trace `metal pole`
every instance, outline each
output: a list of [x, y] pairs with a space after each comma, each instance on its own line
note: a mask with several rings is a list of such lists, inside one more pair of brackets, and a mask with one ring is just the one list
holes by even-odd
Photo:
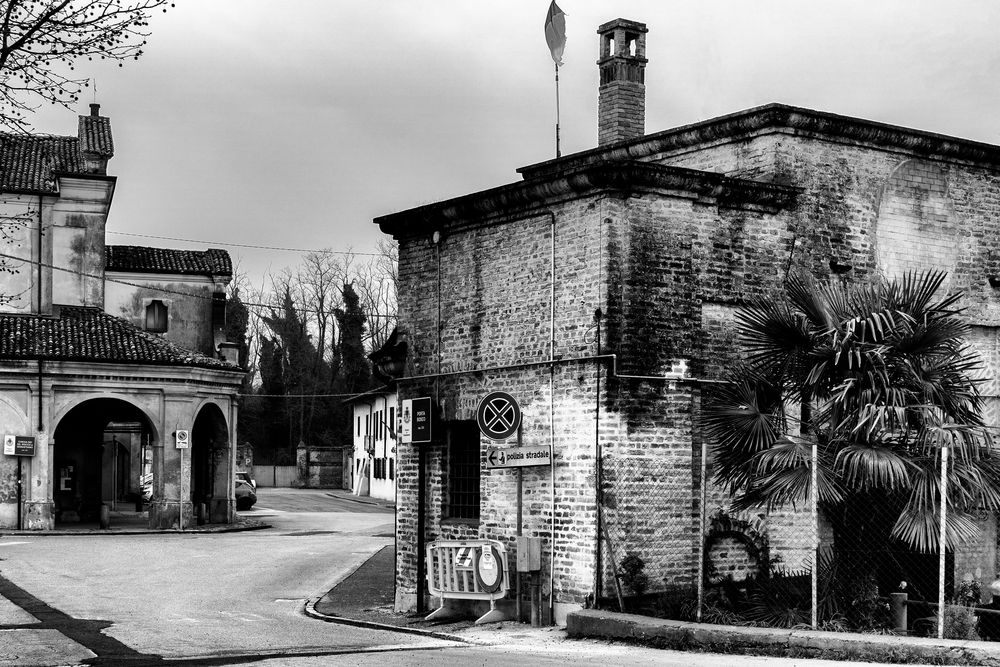
[[17, 524], [18, 530], [23, 530], [23, 523], [22, 504], [23, 500], [22, 493], [22, 457], [17, 455]]
[[184, 448], [179, 449], [180, 460], [179, 483], [179, 528], [182, 532], [184, 529], [183, 505], [184, 491], [184, 470], [183, 466], [184, 452]]
[[560, 106], [559, 83], [559, 66], [557, 62], [555, 65], [555, 80], [556, 102], [556, 109], [557, 113], [556, 120], [556, 156], [557, 158], [561, 157], [560, 142]]
[[813, 562], [811, 580], [811, 629], [818, 629], [818, 590], [819, 546], [818, 505], [818, 444], [814, 438], [812, 445], [811, 458], [812, 463], [811, 476], [811, 492], [810, 496], [811, 512], [811, 535]]
[[417, 488], [417, 530], [416, 541], [417, 547], [416, 600], [417, 612], [423, 614], [426, 610], [424, 596], [425, 541], [424, 536], [425, 512], [425, 447], [417, 445], [418, 455]]
[[707, 482], [706, 478], [707, 472], [707, 440], [702, 435], [701, 450], [700, 475], [701, 476], [699, 530], [699, 543], [697, 568], [698, 572], [697, 587], [697, 604], [696, 621], [701, 623], [704, 603], [704, 579], [705, 575], [704, 564], [706, 540], [705, 540], [707, 516]]
[[944, 639], [945, 596], [946, 546], [947, 495], [947, 470], [949, 455], [949, 449], [946, 444], [941, 450], [940, 497], [940, 521], [939, 544], [939, 579], [938, 624], [938, 639]]

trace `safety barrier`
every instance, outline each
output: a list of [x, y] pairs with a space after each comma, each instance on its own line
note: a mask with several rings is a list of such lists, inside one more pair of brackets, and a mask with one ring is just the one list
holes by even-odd
[[430, 594], [441, 598], [441, 606], [425, 618], [429, 620], [451, 615], [446, 603], [446, 599], [490, 600], [490, 612], [476, 620], [476, 624], [505, 620], [506, 616], [496, 609], [495, 601], [506, 596], [509, 581], [506, 550], [504, 543], [494, 540], [437, 540], [427, 545], [427, 581]]

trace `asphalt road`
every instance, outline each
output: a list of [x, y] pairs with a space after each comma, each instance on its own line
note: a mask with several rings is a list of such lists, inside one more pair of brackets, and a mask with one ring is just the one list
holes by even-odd
[[88, 535], [11, 535], [0, 537], [0, 665], [263, 665], [272, 666], [353, 665], [424, 665], [447, 666], [484, 665], [653, 665], [702, 667], [712, 665], [844, 665], [814, 661], [682, 653], [587, 641], [570, 641], [557, 629], [535, 629], [514, 624], [503, 632], [482, 625], [459, 641], [325, 622], [304, 615], [305, 601], [318, 598], [384, 545], [392, 544], [393, 510], [324, 491], [263, 489], [256, 507], [244, 514], [269, 522], [271, 529], [223, 534]]
[[[73, 638], [84, 647], [118, 663], [154, 664], [160, 658], [181, 659], [189, 665], [200, 659], [242, 656], [286, 656], [293, 653], [322, 655], [330, 651], [356, 651], [382, 646], [439, 646], [442, 642], [418, 636], [327, 624], [303, 616], [304, 601], [322, 594], [376, 551], [392, 541], [393, 510], [330, 497], [323, 492], [261, 489], [257, 508], [247, 513], [273, 524], [268, 530], [220, 534], [86, 535], [6, 536], [0, 539], [0, 594], [25, 604], [36, 618], [42, 614], [46, 627]], [[0, 607], [0, 627], [16, 631], [24, 624], [24, 609], [8, 602]], [[6, 637], [27, 636], [25, 628]]]

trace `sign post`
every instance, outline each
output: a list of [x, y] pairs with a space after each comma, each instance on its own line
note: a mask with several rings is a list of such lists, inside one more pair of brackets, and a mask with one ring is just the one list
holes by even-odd
[[[432, 441], [432, 403], [430, 397], [401, 400], [398, 431], [401, 443], [412, 444], [424, 444]], [[423, 574], [425, 563], [424, 535], [425, 517], [425, 469], [426, 447], [417, 447], [417, 571]], [[422, 584], [417, 587], [417, 607], [419, 612], [424, 612], [424, 588]]]
[[36, 450], [36, 436], [24, 436], [5, 434], [3, 442], [3, 451], [5, 455], [17, 457], [16, 497], [17, 507], [17, 526], [19, 530], [23, 529], [22, 504], [23, 500], [22, 457], [26, 456], [31, 457], [35, 456]]
[[179, 486], [179, 530], [184, 531], [183, 503], [184, 493], [184, 451], [189, 448], [189, 430], [177, 430], [175, 433], [175, 439], [176, 447], [179, 451], [180, 461], [178, 482]]

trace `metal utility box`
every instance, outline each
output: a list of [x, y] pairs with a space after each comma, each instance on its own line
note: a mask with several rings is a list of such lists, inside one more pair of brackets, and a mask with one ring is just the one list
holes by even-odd
[[519, 572], [534, 572], [541, 570], [541, 538], [536, 537], [516, 536], [516, 570]]

